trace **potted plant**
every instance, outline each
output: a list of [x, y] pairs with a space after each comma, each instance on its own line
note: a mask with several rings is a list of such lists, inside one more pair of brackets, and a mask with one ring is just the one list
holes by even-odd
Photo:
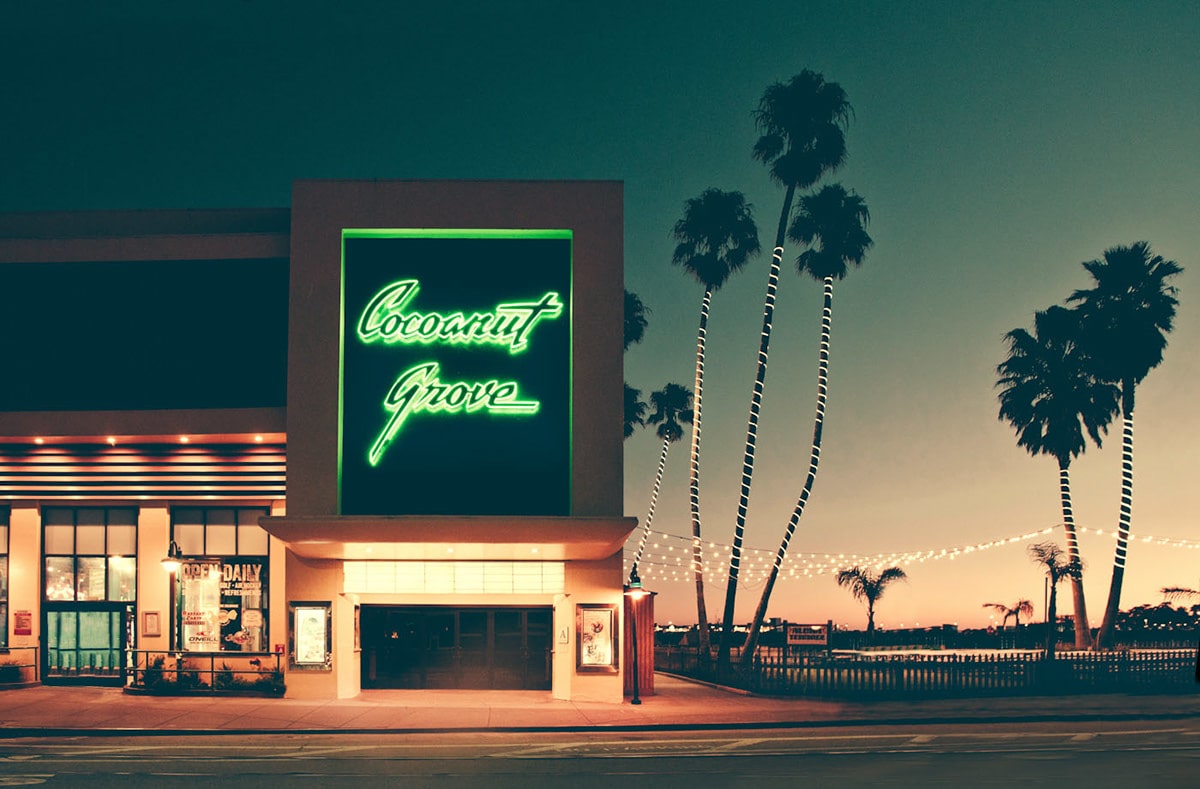
[[22, 667], [16, 658], [6, 657], [0, 659], [0, 684], [9, 683], [15, 683], [21, 681]]

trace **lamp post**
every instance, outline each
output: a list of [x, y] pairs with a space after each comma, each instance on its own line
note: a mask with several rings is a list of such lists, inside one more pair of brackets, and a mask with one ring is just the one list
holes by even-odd
[[176, 590], [176, 574], [181, 566], [182, 552], [176, 541], [171, 538], [166, 558], [162, 558], [162, 567], [169, 573], [170, 603], [168, 627], [169, 628], [168, 645], [170, 649], [175, 649], [178, 645], [176, 633], [176, 602], [175, 598]]
[[632, 644], [633, 656], [633, 696], [631, 700], [631, 705], [640, 705], [641, 701], [639, 693], [639, 656], [637, 632], [637, 606], [640, 600], [648, 594], [643, 587], [635, 566], [632, 570], [629, 583], [625, 590], [625, 594], [630, 600]]

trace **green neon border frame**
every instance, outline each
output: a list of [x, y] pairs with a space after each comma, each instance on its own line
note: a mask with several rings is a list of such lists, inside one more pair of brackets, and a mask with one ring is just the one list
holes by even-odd
[[344, 439], [343, 433], [344, 399], [345, 315], [345, 278], [346, 272], [345, 241], [349, 238], [537, 239], [566, 239], [570, 240], [568, 307], [570, 311], [569, 333], [568, 384], [569, 398], [568, 409], [568, 488], [569, 516], [574, 514], [575, 507], [574, 496], [574, 350], [574, 231], [570, 229], [506, 229], [484, 228], [342, 228], [340, 240], [338, 350], [337, 452], [337, 514], [342, 515], [342, 486]]

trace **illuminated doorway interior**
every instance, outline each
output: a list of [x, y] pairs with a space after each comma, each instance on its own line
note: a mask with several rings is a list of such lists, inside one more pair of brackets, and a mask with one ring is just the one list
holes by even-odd
[[404, 607], [365, 605], [361, 612], [362, 662], [362, 688], [502, 689], [551, 690], [552, 608]]

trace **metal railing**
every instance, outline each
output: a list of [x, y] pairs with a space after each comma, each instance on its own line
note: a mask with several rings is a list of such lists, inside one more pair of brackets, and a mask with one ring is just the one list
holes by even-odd
[[725, 683], [757, 692], [787, 695], [868, 698], [930, 696], [980, 696], [1131, 692], [1196, 692], [1197, 653], [1196, 649], [1104, 652], [1067, 652], [1047, 661], [1040, 652], [961, 654], [798, 652], [779, 649], [759, 652], [750, 668], [741, 671], [735, 654], [728, 676], [716, 677], [714, 658], [702, 665], [695, 648], [673, 647], [656, 651], [656, 669]]
[[165, 695], [188, 694], [212, 694], [252, 693], [280, 696], [285, 692], [284, 677], [281, 666], [282, 654], [273, 652], [253, 652], [199, 653], [156, 650], [130, 650], [132, 661], [127, 688]]

